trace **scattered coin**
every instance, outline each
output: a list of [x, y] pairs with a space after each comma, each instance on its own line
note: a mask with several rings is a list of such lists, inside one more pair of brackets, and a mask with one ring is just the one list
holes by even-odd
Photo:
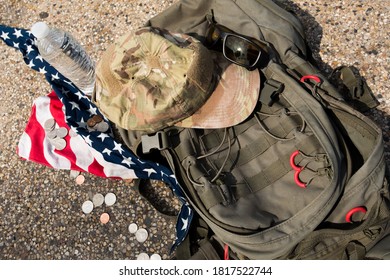
[[101, 213], [100, 220], [102, 224], [107, 224], [109, 222], [110, 218], [108, 213], [103, 213], [102, 215]]
[[44, 128], [46, 131], [50, 131], [54, 129], [56, 123], [54, 119], [49, 119], [47, 120], [46, 120], [44, 124]]
[[102, 132], [106, 132], [109, 128], [109, 127], [108, 123], [104, 122], [101, 122], [99, 123], [95, 126], [97, 130], [97, 131]]
[[140, 230], [139, 228], [135, 234], [136, 236], [136, 240], [141, 243], [145, 242], [147, 240], [148, 236], [148, 231], [147, 233], [146, 229], [140, 228]]
[[95, 115], [91, 118], [97, 123], [99, 123], [103, 121], [103, 118], [99, 115]]
[[81, 185], [84, 183], [85, 179], [85, 177], [81, 174], [77, 176], [75, 180], [76, 182], [76, 184]]
[[47, 132], [46, 134], [49, 139], [49, 140], [54, 139], [57, 137], [57, 134], [55, 130], [50, 130], [52, 131], [47, 131]]
[[79, 135], [72, 129], [70, 129], [69, 132], [70, 137], [76, 137]]
[[92, 212], [94, 206], [93, 205], [92, 201], [86, 200], [88, 201], [85, 201], [82, 205], [82, 211], [86, 214], [88, 214]]
[[150, 259], [148, 254], [144, 253], [140, 253], [137, 257], [137, 260], [149, 260]]
[[113, 193], [107, 193], [104, 199], [106, 205], [109, 206], [113, 206], [111, 205], [115, 204], [116, 200], [116, 195]]
[[57, 137], [62, 138], [66, 137], [68, 134], [68, 129], [64, 127], [61, 127], [56, 130]]
[[131, 223], [128, 227], [129, 232], [133, 234], [137, 232], [138, 228], [137, 224], [133, 223]]
[[66, 145], [67, 144], [65, 139], [59, 138], [54, 138], [52, 142], [52, 143], [55, 148], [55, 149], [60, 150], [61, 150], [65, 149]]
[[70, 178], [75, 179], [76, 179], [79, 174], [80, 176], [80, 171], [74, 170], [70, 170]]
[[104, 121], [102, 116], [98, 115], [94, 115], [89, 119], [87, 121], [87, 128], [89, 132], [97, 131], [102, 132], [106, 132], [109, 128], [109, 124]]
[[150, 260], [161, 260], [161, 256], [160, 255], [155, 253], [156, 254], [152, 254], [150, 257]]
[[96, 121], [92, 118], [91, 118], [87, 120], [87, 124], [89, 128], [90, 127], [92, 128], [96, 125]]
[[67, 143], [65, 139], [64, 139], [67, 135], [69, 130], [65, 127], [61, 127], [57, 129], [55, 129], [56, 125], [55, 119], [49, 119], [45, 121], [44, 126], [43, 124], [46, 134], [46, 135], [49, 141], [54, 147], [54, 148], [58, 150], [62, 150], [66, 147]]
[[97, 207], [101, 206], [104, 202], [104, 200], [105, 200], [103, 195], [99, 193], [98, 193], [94, 195], [92, 199], [94, 206]]

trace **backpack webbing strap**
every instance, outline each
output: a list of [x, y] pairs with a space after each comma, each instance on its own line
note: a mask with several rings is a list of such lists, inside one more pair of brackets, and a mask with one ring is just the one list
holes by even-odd
[[358, 242], [356, 241], [353, 241], [349, 242], [342, 256], [342, 259], [345, 260], [359, 260], [363, 259], [366, 253], [366, 250], [364, 246]]
[[[286, 154], [285, 156], [275, 161], [265, 169], [258, 172], [253, 177], [245, 178], [246, 185], [251, 187], [236, 187], [231, 191], [234, 193], [235, 201], [252, 193], [257, 192], [273, 183], [292, 170], [289, 162], [290, 154]], [[198, 192], [199, 196], [207, 209], [226, 201], [225, 197], [220, 189], [216, 185], [215, 187], [207, 188], [202, 192]], [[295, 145], [296, 149], [299, 150], [304, 149], [306, 153], [311, 154], [317, 152], [318, 146], [314, 141], [315, 135], [311, 135], [301, 142]], [[249, 162], [254, 156], [253, 151], [246, 152], [247, 147], [242, 147], [240, 151], [242, 154], [239, 161], [243, 163]], [[259, 144], [255, 147], [262, 147]], [[293, 177], [292, 178], [292, 184], [294, 184]]]
[[335, 69], [334, 69], [331, 75], [339, 74], [341, 80], [349, 92], [348, 100], [345, 100], [351, 102], [353, 107], [362, 112], [364, 112], [370, 109], [374, 108], [379, 105], [378, 101], [364, 79], [357, 72], [357, 68], [345, 66], [341, 66]]

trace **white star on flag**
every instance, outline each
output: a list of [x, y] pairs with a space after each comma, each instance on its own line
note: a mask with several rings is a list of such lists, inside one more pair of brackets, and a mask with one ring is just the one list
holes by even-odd
[[108, 134], [104, 133], [100, 133], [97, 137], [101, 139], [102, 141], [103, 143], [105, 139], [106, 138], [110, 138], [110, 136]]
[[148, 169], [144, 169], [143, 171], [148, 173], [149, 178], [151, 174], [156, 173], [157, 173], [154, 169], [150, 168], [146, 168]]
[[69, 102], [72, 106], [72, 110], [76, 109], [80, 110], [80, 108], [78, 104], [75, 102], [71, 101]]
[[188, 219], [183, 219], [182, 217], [181, 221], [182, 220], [183, 225], [181, 229], [182, 230], [183, 230], [187, 229], [188, 225]]
[[112, 152], [112, 151], [106, 148], [101, 152], [107, 154], [109, 155], [107, 156], [110, 156]]
[[12, 34], [14, 35], [18, 38], [23, 36], [21, 32], [21, 30], [15, 29], [15, 32]]
[[117, 151], [121, 154], [121, 156], [124, 150], [122, 148], [122, 144], [115, 142], [114, 143], [115, 147], [112, 149]]
[[9, 33], [6, 33], [2, 31], [2, 33], [0, 37], [4, 39], [3, 40], [11, 39], [8, 37]]

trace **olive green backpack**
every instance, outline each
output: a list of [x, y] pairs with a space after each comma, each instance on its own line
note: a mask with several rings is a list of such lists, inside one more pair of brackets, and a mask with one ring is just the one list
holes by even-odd
[[[174, 172], [196, 214], [189, 235], [176, 251], [176, 257], [180, 259], [340, 259], [385, 258], [389, 248], [388, 225], [390, 217], [389, 188], [386, 179], [386, 168], [381, 129], [360, 111], [375, 107], [377, 103], [366, 84], [348, 67], [337, 68], [335, 72], [348, 90], [347, 94], [333, 86], [314, 64], [307, 47], [303, 28], [296, 16], [270, 0], [182, 0], [148, 21], [149, 25], [192, 35], [202, 41], [210, 18], [236, 32], [259, 40], [266, 45], [270, 58], [269, 64], [260, 69], [262, 83], [258, 106], [247, 120], [233, 127], [211, 130], [170, 127], [150, 136], [145, 133], [118, 129], [123, 140], [140, 158], [151, 158], [169, 165]], [[378, 243], [382, 247], [374, 247]]]

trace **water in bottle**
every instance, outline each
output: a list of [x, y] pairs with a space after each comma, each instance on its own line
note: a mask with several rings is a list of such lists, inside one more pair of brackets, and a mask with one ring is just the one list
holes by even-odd
[[64, 76], [76, 85], [80, 91], [87, 95], [91, 95], [94, 89], [95, 77], [95, 65], [94, 63], [81, 45], [68, 33], [62, 30], [55, 28], [50, 28], [45, 22], [38, 22], [33, 25], [31, 29], [32, 34], [36, 37], [38, 49], [42, 57]]

